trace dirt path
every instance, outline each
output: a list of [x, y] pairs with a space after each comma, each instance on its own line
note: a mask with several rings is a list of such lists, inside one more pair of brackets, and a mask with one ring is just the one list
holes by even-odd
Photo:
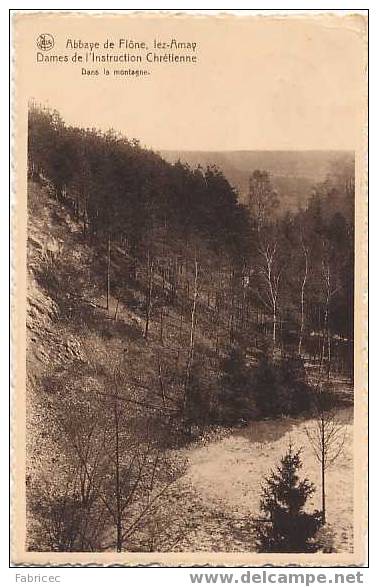
[[[226, 538], [222, 550], [250, 550], [253, 546], [250, 527], [251, 518], [259, 516], [259, 504], [262, 480], [278, 462], [291, 442], [296, 448], [302, 448], [303, 469], [301, 473], [315, 483], [317, 491], [308, 505], [309, 509], [320, 509], [320, 467], [314, 456], [306, 434], [306, 427], [312, 426], [314, 422], [291, 419], [277, 421], [255, 422], [223, 439], [204, 446], [192, 449], [189, 453], [189, 467], [182, 481], [184, 486], [193, 488], [197, 496], [198, 504], [202, 509], [202, 522], [195, 535], [188, 538], [192, 548], [204, 550], [204, 545], [220, 548], [223, 534]], [[352, 448], [352, 408], [340, 411], [339, 416], [346, 425], [346, 437], [343, 451], [339, 458], [327, 473], [327, 519], [334, 533], [334, 547], [339, 551], [351, 551], [353, 539], [353, 486], [352, 479], [353, 471]], [[237, 540], [237, 545], [232, 542]]]

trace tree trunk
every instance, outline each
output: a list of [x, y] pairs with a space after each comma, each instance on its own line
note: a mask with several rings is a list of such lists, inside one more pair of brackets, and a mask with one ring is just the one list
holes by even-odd
[[163, 345], [164, 345], [163, 334], [163, 327], [164, 313], [164, 309], [165, 308], [161, 307], [160, 314], [160, 344]]
[[330, 380], [331, 370], [331, 335], [329, 327], [328, 329], [327, 335], [328, 341], [328, 366], [327, 377], [328, 381]]
[[[329, 331], [329, 316], [330, 312], [331, 290], [331, 283], [329, 263], [326, 267], [327, 268], [323, 268], [324, 277], [325, 283], [325, 307], [324, 311], [323, 332], [321, 353], [319, 373], [322, 372], [325, 354], [326, 336]], [[328, 337], [328, 343], [329, 341], [329, 335]]]
[[114, 411], [115, 433], [115, 439], [116, 443], [115, 448], [115, 463], [116, 471], [115, 469], [116, 492], [116, 510], [117, 548], [117, 552], [121, 552], [123, 540], [122, 539], [122, 519], [120, 485], [120, 475], [119, 452], [119, 426], [118, 403], [118, 392], [116, 388], [115, 396]]
[[325, 459], [325, 453], [326, 449], [325, 442], [326, 442], [325, 437], [325, 425], [324, 418], [322, 415], [321, 426], [321, 465], [322, 487], [322, 521], [324, 526], [326, 519], [326, 506], [325, 483], [325, 470], [326, 466]]
[[180, 318], [179, 337], [179, 347], [181, 347], [182, 339], [183, 322], [184, 316], [184, 298], [182, 295], [180, 314]]
[[118, 309], [119, 307], [119, 298], [117, 298], [117, 302], [115, 310], [114, 319], [115, 320], [117, 320]]
[[148, 290], [146, 304], [146, 323], [144, 336], [146, 340], [148, 337], [149, 326], [151, 311], [152, 301], [153, 279], [153, 261], [150, 261], [150, 257], [148, 253], [149, 282], [148, 285]]
[[165, 394], [163, 378], [162, 374], [162, 370], [161, 366], [160, 357], [158, 357], [158, 374], [160, 390], [163, 403], [164, 407], [166, 404], [166, 398]]
[[194, 351], [195, 328], [196, 320], [196, 314], [198, 291], [198, 263], [195, 257], [195, 268], [194, 287], [192, 308], [191, 315], [191, 322], [190, 339], [188, 359], [187, 363], [184, 386], [184, 399], [183, 403], [184, 411], [184, 418], [185, 414], [187, 405], [187, 391], [190, 377]]
[[276, 346], [276, 330], [277, 322], [276, 305], [274, 301], [273, 306], [273, 331], [272, 335], [273, 349], [273, 353], [275, 352]]
[[301, 316], [300, 333], [298, 345], [298, 355], [301, 356], [302, 350], [302, 346], [304, 327], [304, 311], [305, 289], [307, 280], [308, 272], [308, 256], [306, 248], [302, 244], [305, 258], [305, 270], [302, 282], [301, 293]]
[[111, 244], [110, 235], [108, 235], [107, 252], [107, 284], [106, 305], [106, 310], [109, 311], [110, 307], [110, 277], [111, 257]]
[[87, 204], [87, 198], [84, 198], [84, 208], [82, 217], [83, 221], [83, 234], [85, 238], [86, 238], [88, 230], [88, 226], [87, 225], [88, 221]]

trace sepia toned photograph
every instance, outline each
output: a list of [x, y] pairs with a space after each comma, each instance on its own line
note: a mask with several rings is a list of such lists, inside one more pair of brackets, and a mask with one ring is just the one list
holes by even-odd
[[13, 14], [15, 209], [16, 357], [14, 431], [13, 558], [16, 563], [48, 564], [119, 564], [360, 565], [366, 562], [367, 518], [366, 232], [367, 228], [366, 113], [367, 18], [361, 14], [293, 14], [250, 16], [140, 13], [41, 12]]

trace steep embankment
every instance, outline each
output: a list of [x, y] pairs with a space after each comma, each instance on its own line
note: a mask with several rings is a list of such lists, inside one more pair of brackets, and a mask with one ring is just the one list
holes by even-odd
[[[53, 533], [58, 509], [66, 506], [68, 493], [62, 485], [74, 482], [76, 473], [70, 473], [71, 453], [79, 448], [72, 444], [77, 441], [75, 426], [89, 426], [91, 409], [98, 398], [114, 393], [113, 373], [122, 369], [122, 393], [127, 392], [127, 413], [130, 421], [145, 425], [149, 415], [178, 409], [180, 384], [174, 379], [174, 372], [181, 372], [186, 356], [176, 350], [190, 343], [190, 311], [170, 307], [164, 309], [164, 324], [158, 311], [150, 318], [148, 339], [144, 338], [145, 316], [143, 308], [146, 294], [142, 280], [124, 288], [124, 297], [110, 295], [108, 309], [106, 305], [106, 247], [97, 242], [90, 244], [81, 225], [74, 221], [68, 209], [55, 199], [54, 192], [48, 182], [36, 183], [30, 182], [28, 196], [28, 306], [27, 329], [27, 435], [29, 547], [50, 550], [52, 545], [45, 538]], [[185, 528], [184, 519], [193, 514], [188, 523], [192, 529], [200, 524], [202, 511], [192, 487], [174, 484], [164, 498], [164, 511], [170, 511], [168, 531], [159, 530], [159, 541], [153, 548], [170, 550], [180, 542]], [[125, 252], [113, 246], [111, 263], [112, 293], [124, 273]], [[148, 527], [129, 542], [128, 547], [146, 550]], [[203, 331], [196, 336], [203, 352], [212, 354], [210, 345]], [[172, 462], [179, 472], [183, 466], [183, 455], [175, 452]], [[154, 287], [157, 295], [163, 284], [157, 272], [154, 276]], [[61, 536], [61, 526], [55, 532]], [[164, 515], [161, 524], [168, 519]]]
[[[143, 382], [150, 381], [156, 368], [153, 339], [147, 344], [143, 338], [141, 318], [126, 306], [119, 304], [117, 320], [113, 320], [117, 300], [110, 298], [111, 313], [106, 310], [102, 275], [94, 272], [95, 262], [94, 257], [100, 254], [83, 239], [82, 228], [72, 218], [65, 207], [54, 199], [53, 192], [47, 182], [42, 185], [30, 182], [28, 194], [28, 276], [27, 323], [27, 442], [28, 462], [27, 481], [29, 492], [29, 511], [35, 507], [41, 513], [46, 504], [46, 497], [51, 491], [51, 484], [55, 481], [59, 485], [59, 471], [68, 469], [66, 458], [70, 448], [68, 439], [66, 448], [62, 423], [66, 414], [59, 414], [63, 407], [72, 410], [72, 415], [93, 401], [97, 393], [104, 393], [104, 369], [115, 367], [126, 357], [128, 380], [135, 385], [133, 401], [150, 399], [155, 393], [143, 387]], [[33, 536], [36, 514], [30, 516], [29, 536]], [[138, 371], [143, 364], [142, 376]], [[153, 397], [154, 404], [161, 401]]]

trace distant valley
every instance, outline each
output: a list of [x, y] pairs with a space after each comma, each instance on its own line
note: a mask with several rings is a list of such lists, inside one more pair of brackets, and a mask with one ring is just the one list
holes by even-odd
[[178, 160], [188, 163], [191, 167], [215, 165], [221, 169], [231, 184], [239, 192], [239, 200], [243, 203], [247, 202], [249, 176], [256, 169], [269, 171], [273, 183], [279, 194], [281, 212], [288, 210], [297, 210], [300, 206], [305, 206], [311, 193], [313, 186], [331, 177], [337, 181], [338, 178], [354, 176], [354, 153], [349, 151], [206, 151], [176, 151], [164, 150], [159, 153], [168, 162], [173, 163]]

